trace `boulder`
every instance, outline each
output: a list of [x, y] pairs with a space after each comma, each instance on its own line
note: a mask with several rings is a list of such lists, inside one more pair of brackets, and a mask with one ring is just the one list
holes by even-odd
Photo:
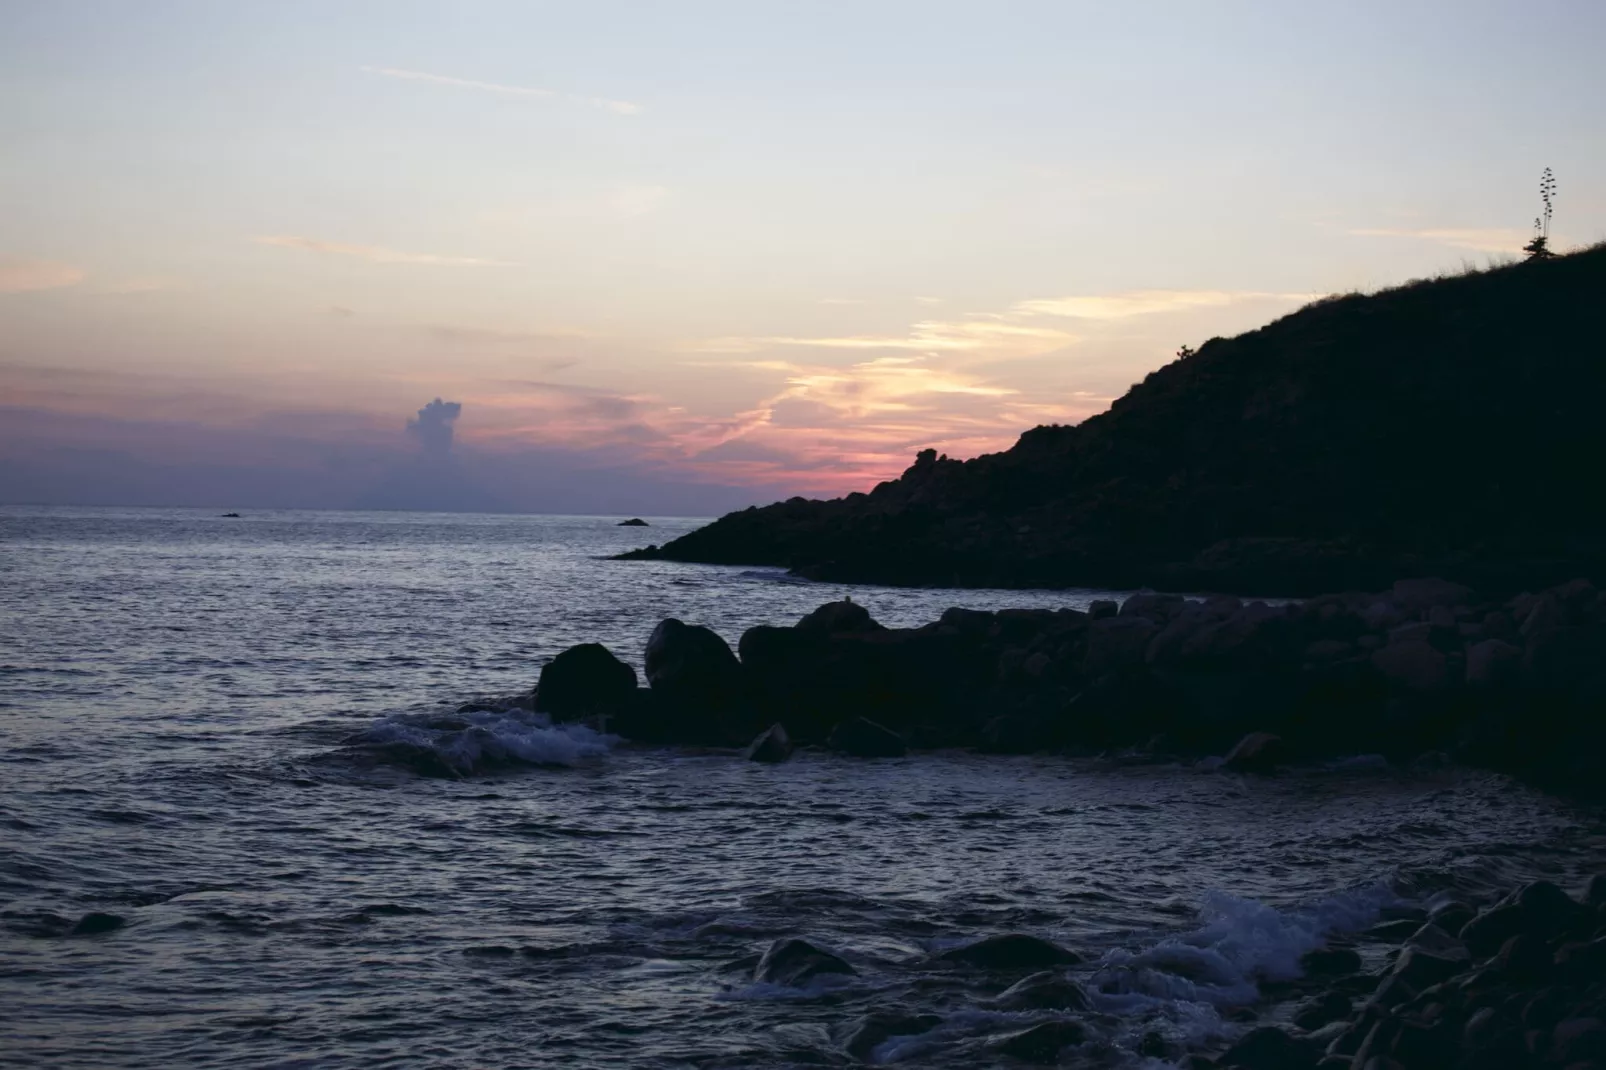
[[1362, 967], [1362, 960], [1358, 952], [1349, 947], [1323, 947], [1306, 952], [1300, 959], [1301, 970], [1308, 976], [1317, 977], [1337, 977], [1350, 975], [1359, 972]]
[[869, 758], [890, 758], [903, 757], [907, 750], [904, 739], [897, 733], [867, 718], [857, 717], [838, 723], [828, 737], [827, 744], [831, 749], [854, 756]]
[[1400, 642], [1392, 642], [1371, 654], [1372, 664], [1388, 679], [1407, 690], [1426, 693], [1441, 690], [1449, 682], [1448, 663], [1445, 656], [1428, 642], [1418, 639], [1410, 639]]
[[1090, 621], [1087, 630], [1087, 646], [1083, 669], [1089, 678], [1095, 678], [1108, 673], [1141, 665], [1151, 641], [1161, 629], [1155, 622], [1143, 616], [1108, 616]]
[[772, 725], [752, 741], [744, 753], [744, 757], [752, 761], [774, 764], [786, 761], [793, 754], [793, 745], [782, 724], [777, 723]]
[[1578, 1017], [1567, 1019], [1557, 1024], [1551, 1034], [1550, 1055], [1556, 1065], [1568, 1066], [1585, 1063], [1586, 1060], [1595, 1062], [1606, 1061], [1606, 1022], [1594, 1017]]
[[826, 603], [801, 618], [796, 626], [800, 631], [825, 635], [883, 630], [883, 626], [873, 620], [867, 608], [848, 599]]
[[1299, 1028], [1311, 1031], [1348, 1018], [1353, 1010], [1353, 1002], [1350, 996], [1340, 991], [1334, 990], [1313, 997], [1295, 1008], [1291, 1020]]
[[1023, 1062], [1045, 1065], [1057, 1062], [1059, 1053], [1065, 1048], [1086, 1042], [1087, 1036], [1086, 1027], [1076, 1021], [1046, 1021], [1022, 1030], [1002, 1035], [989, 1041], [989, 1047], [1001, 1054]]
[[1116, 601], [1100, 599], [1092, 601], [1087, 610], [1090, 620], [1099, 620], [1117, 616], [1120, 606]]
[[942, 1018], [933, 1014], [914, 1015], [896, 1012], [877, 1012], [866, 1016], [854, 1023], [844, 1044], [844, 1050], [852, 1057], [862, 1062], [870, 1061], [876, 1048], [892, 1038], [900, 1036], [914, 1036], [930, 1031], [942, 1023]]
[[637, 675], [633, 668], [619, 659], [602, 644], [588, 643], [567, 648], [543, 667], [535, 690], [534, 707], [537, 712], [546, 712], [556, 721], [574, 720], [596, 715], [616, 713], [632, 700], [637, 686]]
[[1522, 660], [1522, 651], [1512, 644], [1493, 637], [1468, 646], [1466, 656], [1467, 684], [1482, 687], [1494, 686], [1509, 682], [1515, 678]]
[[1077, 964], [1083, 960], [1077, 953], [1045, 939], [1023, 934], [1004, 934], [984, 938], [978, 941], [942, 952], [937, 956], [939, 960], [996, 970], [1042, 969], [1047, 967]]
[[1266, 1025], [1252, 1030], [1241, 1038], [1217, 1059], [1216, 1066], [1244, 1070], [1314, 1070], [1322, 1056], [1321, 1050], [1308, 1040], [1292, 1035], [1288, 1030]]
[[1468, 961], [1465, 956], [1449, 957], [1433, 953], [1416, 946], [1407, 946], [1396, 960], [1390, 975], [1418, 992], [1449, 979], [1467, 967]]
[[798, 988], [819, 976], [830, 975], [848, 976], [856, 973], [853, 967], [843, 959], [800, 938], [789, 938], [775, 941], [764, 953], [754, 972], [754, 979], [760, 982]]
[[1184, 597], [1180, 595], [1141, 592], [1130, 597], [1120, 606], [1119, 616], [1143, 616], [1162, 623], [1179, 613], [1186, 603]]
[[1281, 737], [1268, 732], [1252, 732], [1240, 739], [1225, 756], [1223, 767], [1238, 772], [1266, 774], [1273, 772], [1279, 763], [1286, 761], [1286, 748]]
[[1438, 578], [1403, 579], [1396, 582], [1387, 596], [1388, 600], [1409, 616], [1424, 616], [1435, 607], [1458, 607], [1472, 603], [1474, 593], [1470, 588]]
[[991, 1008], [1006, 1011], [1033, 1011], [1038, 1010], [1081, 1011], [1089, 1008], [1089, 1000], [1085, 991], [1079, 984], [1052, 971], [1041, 971], [1027, 976], [987, 1002]]
[[724, 639], [708, 628], [686, 624], [674, 618], [667, 618], [654, 629], [645, 649], [646, 676], [655, 696], [674, 725], [675, 742], [737, 743], [753, 730], [736, 715], [746, 699], [742, 666]]

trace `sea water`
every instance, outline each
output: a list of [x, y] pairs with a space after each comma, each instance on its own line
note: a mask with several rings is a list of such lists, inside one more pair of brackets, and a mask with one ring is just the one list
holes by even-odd
[[[711, 626], [733, 643], [747, 626], [790, 623], [822, 602], [849, 594], [889, 626], [925, 624], [947, 607], [1082, 606], [1108, 592], [926, 591], [800, 583], [775, 570], [609, 561], [609, 554], [691, 530], [697, 519], [651, 518], [650, 528], [618, 528], [615, 518], [207, 511], [10, 508], [0, 509], [0, 1065], [83, 1067], [761, 1067], [847, 1065], [846, 1040], [868, 1015], [905, 1015], [913, 1023], [863, 1053], [870, 1062], [919, 1066], [996, 1066], [995, 1038], [1056, 1014], [995, 1011], [988, 1002], [1011, 978], [947, 967], [935, 954], [982, 936], [1013, 931], [1053, 939], [1085, 957], [1068, 971], [1094, 994], [1087, 1043], [1062, 1054], [1069, 1066], [1155, 1066], [1234, 1036], [1269, 1008], [1265, 988], [1298, 975], [1301, 953], [1448, 894], [1476, 900], [1538, 875], [1576, 886], [1606, 858], [1600, 817], [1477, 770], [1392, 767], [1367, 759], [1270, 778], [1244, 778], [1197, 765], [942, 753], [866, 762], [808, 750], [780, 767], [748, 763], [731, 754], [638, 748], [582, 728], [554, 728], [531, 716], [454, 712], [472, 698], [528, 690], [545, 660], [575, 642], [600, 641], [637, 666], [650, 629], [665, 615]], [[795, 989], [753, 982], [756, 955], [782, 936], [801, 936], [846, 958], [856, 972]], [[433, 779], [373, 759], [369, 739], [480, 748], [452, 763], [481, 773]], [[473, 732], [438, 733], [427, 725], [446, 714], [475, 721]], [[94, 912], [121, 920], [108, 932], [72, 934]]]

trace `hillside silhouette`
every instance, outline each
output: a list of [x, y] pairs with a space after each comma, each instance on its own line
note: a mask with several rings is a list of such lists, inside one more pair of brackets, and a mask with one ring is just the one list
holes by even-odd
[[925, 450], [900, 478], [831, 502], [794, 499], [730, 514], [673, 542], [625, 556], [717, 563], [783, 565], [812, 578], [907, 585], [1033, 587], [1091, 586], [1215, 590], [1292, 595], [1344, 588], [1375, 588], [1402, 576], [1435, 574], [1495, 589], [1539, 585], [1585, 574], [1600, 579], [1606, 555], [1606, 502], [1601, 493], [1606, 446], [1605, 244], [1573, 254], [1320, 301], [1230, 340], [1217, 338], [1147, 376], [1103, 413], [1074, 426], [1041, 426], [1025, 432], [1010, 450], [961, 462]]

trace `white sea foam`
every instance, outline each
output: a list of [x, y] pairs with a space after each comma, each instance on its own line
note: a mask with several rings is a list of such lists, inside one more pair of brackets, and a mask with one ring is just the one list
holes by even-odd
[[391, 717], [380, 721], [348, 741], [357, 745], [381, 748], [400, 748], [436, 757], [445, 767], [462, 774], [509, 764], [572, 766], [607, 753], [620, 739], [582, 724], [553, 724], [543, 715], [514, 710], [459, 715], [451, 719], [422, 720], [417, 717]]

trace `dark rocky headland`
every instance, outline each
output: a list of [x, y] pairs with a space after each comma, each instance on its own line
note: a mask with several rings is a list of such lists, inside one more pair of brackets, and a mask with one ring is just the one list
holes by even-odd
[[1570, 255], [1414, 284], [1379, 293], [1328, 298], [1235, 339], [1215, 338], [1148, 376], [1103, 413], [1074, 426], [1044, 426], [1028, 431], [1007, 451], [958, 462], [926, 450], [900, 478], [832, 502], [795, 499], [734, 513], [674, 541], [623, 556], [727, 564], [785, 566], [814, 579], [922, 586], [1151, 588], [1284, 596], [1383, 587], [1402, 576], [1438, 575], [1504, 595], [1585, 575], [1601, 582], [1606, 553], [1606, 497], [1598, 490], [1606, 437], [1599, 399], [1606, 394], [1606, 335], [1598, 329], [1606, 278], [1606, 245]]

